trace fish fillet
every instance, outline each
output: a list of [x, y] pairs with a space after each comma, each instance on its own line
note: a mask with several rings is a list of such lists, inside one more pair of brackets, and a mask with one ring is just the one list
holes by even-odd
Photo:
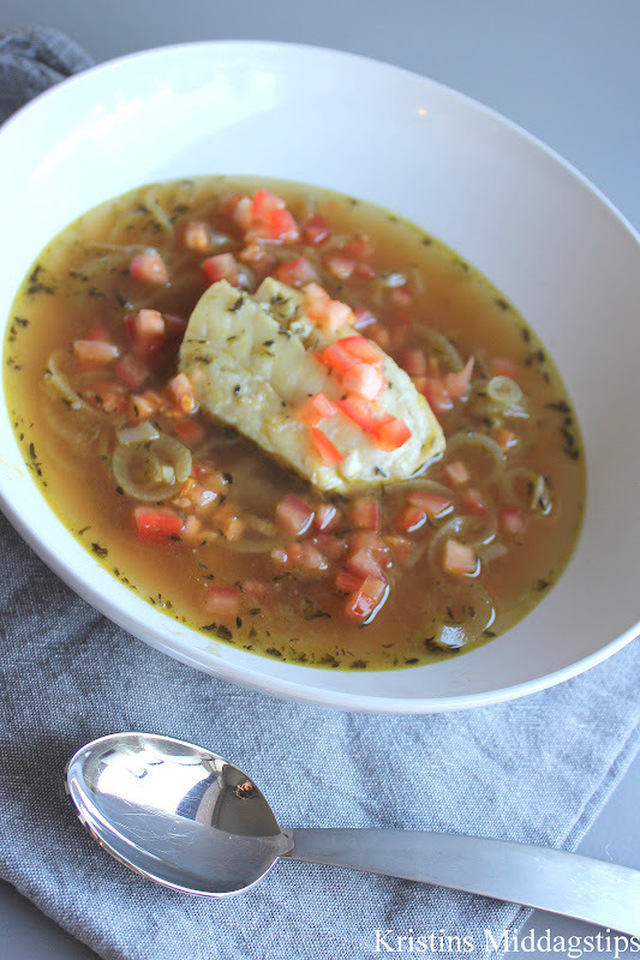
[[406, 479], [444, 450], [444, 437], [440, 426], [425, 398], [417, 391], [408, 375], [384, 353], [382, 368], [389, 387], [375, 401], [381, 416], [390, 415], [403, 421], [411, 432], [407, 440], [395, 450], [382, 450], [373, 437], [341, 411], [318, 424], [343, 457], [338, 463], [327, 463], [311, 440], [309, 426], [295, 418], [307, 398], [321, 392], [336, 403], [345, 395], [338, 379], [316, 354], [340, 338], [356, 333], [347, 323], [336, 332], [324, 331], [305, 314], [305, 293], [267, 277], [253, 296], [221, 280], [209, 287], [198, 302], [188, 322], [179, 357], [180, 370], [188, 376], [201, 408], [214, 418], [234, 428], [307, 479], [316, 489], [344, 493]]

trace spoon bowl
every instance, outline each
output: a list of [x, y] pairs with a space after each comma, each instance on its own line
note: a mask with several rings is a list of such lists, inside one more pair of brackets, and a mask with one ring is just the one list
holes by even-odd
[[120, 861], [142, 875], [179, 891], [212, 896], [222, 896], [241, 892], [253, 886], [292, 845], [291, 839], [282, 833], [266, 799], [242, 770], [209, 751], [185, 742], [144, 733], [127, 733], [97, 739], [75, 754], [68, 766], [67, 787], [81, 820], [98, 842]]
[[335, 828], [282, 830], [261, 791], [243, 771], [210, 751], [183, 741], [146, 733], [120, 733], [98, 739], [81, 748], [68, 763], [67, 788], [82, 822], [102, 847], [139, 874], [179, 891], [217, 897], [237, 894], [254, 886], [281, 857], [377, 873], [456, 889], [547, 910], [640, 936], [640, 872], [626, 867], [536, 845], [475, 837], [400, 830]]

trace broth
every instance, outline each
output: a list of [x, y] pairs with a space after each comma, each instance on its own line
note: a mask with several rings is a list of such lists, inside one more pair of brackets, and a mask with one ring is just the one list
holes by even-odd
[[[6, 339], [4, 356], [9, 411], [22, 452], [46, 499], [75, 536], [122, 582], [165, 613], [220, 641], [285, 661], [335, 669], [388, 669], [423, 664], [470, 649], [507, 630], [533, 608], [560, 576], [575, 546], [584, 509], [585, 473], [578, 425], [558, 372], [533, 330], [491, 284], [450, 249], [412, 225], [366, 203], [307, 185], [244, 178], [204, 177], [145, 186], [89, 212], [55, 238], [37, 260], [16, 297]], [[209, 284], [221, 275], [249, 294], [269, 274], [299, 290], [312, 281], [353, 310], [354, 334], [373, 341], [405, 370], [437, 415], [447, 441], [445, 452], [408, 479], [346, 494], [322, 493], [253, 442], [199, 410], [178, 370], [179, 350], [189, 316]], [[143, 451], [134, 467], [144, 488], [148, 449], [157, 450], [158, 434], [186, 452], [188, 470], [163, 462], [167, 491], [131, 497], [114, 471], [114, 451]], [[268, 202], [257, 228], [255, 213], [256, 195]], [[271, 208], [288, 213], [279, 227], [271, 227]], [[146, 322], [162, 317], [155, 335]]]

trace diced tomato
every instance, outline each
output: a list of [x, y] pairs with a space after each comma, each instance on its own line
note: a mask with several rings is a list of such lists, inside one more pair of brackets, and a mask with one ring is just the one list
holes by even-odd
[[381, 368], [370, 363], [357, 362], [344, 373], [341, 383], [344, 390], [348, 393], [355, 393], [370, 400], [376, 399], [388, 386], [386, 378]]
[[319, 427], [311, 426], [309, 429], [310, 436], [314, 447], [324, 464], [330, 466], [334, 465], [344, 460], [344, 456], [341, 452], [325, 433]]
[[326, 291], [318, 283], [313, 282], [304, 285], [306, 312], [310, 319], [325, 329], [334, 332], [339, 330], [343, 327], [352, 325], [355, 319], [353, 312], [347, 304], [340, 301], [331, 299]]
[[461, 496], [461, 505], [464, 511], [478, 516], [482, 516], [486, 514], [487, 510], [487, 505], [480, 491], [470, 486]]
[[213, 585], [208, 587], [204, 603], [204, 609], [206, 613], [227, 622], [233, 622], [240, 615], [243, 604], [243, 594], [239, 588]]
[[356, 266], [356, 260], [338, 251], [333, 251], [325, 256], [323, 263], [327, 271], [335, 278], [341, 280], [348, 280], [352, 275]]
[[186, 223], [183, 232], [183, 243], [186, 248], [197, 252], [204, 253], [209, 250], [211, 243], [210, 229], [208, 224], [202, 221], [197, 221], [193, 220]]
[[411, 322], [409, 318], [406, 314], [402, 313], [395, 318], [390, 334], [390, 338], [391, 348], [396, 351], [400, 350], [403, 347], [411, 329]]
[[294, 242], [299, 238], [300, 232], [294, 217], [286, 208], [285, 201], [267, 189], [259, 189], [256, 193], [250, 207], [250, 223], [245, 235], [247, 239], [263, 239], [284, 242]]
[[385, 582], [373, 576], [368, 576], [357, 590], [348, 597], [346, 605], [346, 615], [359, 622], [365, 622], [370, 619], [385, 600], [388, 588]]
[[162, 314], [165, 325], [165, 337], [173, 339], [182, 339], [187, 326], [188, 319], [171, 314], [164, 313]]
[[133, 394], [130, 399], [129, 404], [129, 416], [131, 420], [138, 421], [148, 419], [156, 414], [160, 409], [162, 405], [162, 398], [156, 391], [148, 390], [141, 394]]
[[426, 374], [428, 369], [427, 359], [424, 351], [420, 348], [408, 348], [402, 351], [398, 362], [408, 375], [412, 377], [422, 376]]
[[448, 481], [455, 486], [462, 486], [468, 483], [470, 479], [470, 475], [467, 466], [460, 460], [456, 460], [448, 462], [443, 468], [443, 472]]
[[377, 413], [371, 402], [360, 396], [353, 394], [338, 401], [338, 406], [346, 416], [367, 433], [376, 437], [379, 424]]
[[477, 574], [479, 566], [479, 561], [472, 547], [450, 538], [445, 541], [442, 562], [444, 570], [452, 575], [461, 576], [473, 576]]
[[497, 433], [495, 439], [503, 451], [507, 452], [515, 447], [518, 443], [518, 435], [511, 430], [503, 426]]
[[505, 376], [517, 382], [521, 369], [515, 361], [502, 357], [493, 357], [489, 363], [489, 369], [491, 377], [498, 376]]
[[392, 451], [401, 447], [411, 438], [412, 434], [410, 429], [404, 421], [393, 416], [389, 416], [382, 419], [378, 426], [376, 433], [376, 441], [378, 446], [385, 451]]
[[389, 350], [391, 343], [391, 336], [387, 328], [381, 322], [373, 323], [368, 330], [368, 337], [376, 343], [382, 350], [387, 351]]
[[116, 380], [108, 378], [94, 380], [90, 385], [87, 385], [86, 394], [99, 406], [107, 413], [126, 410], [127, 404], [127, 393], [123, 384]]
[[139, 357], [131, 353], [125, 353], [119, 360], [115, 366], [114, 371], [119, 378], [128, 386], [132, 389], [138, 390], [148, 379], [150, 375], [150, 370], [147, 364]]
[[341, 248], [345, 253], [357, 260], [362, 260], [371, 256], [374, 252], [374, 247], [369, 236], [363, 233], [358, 233], [347, 239]]
[[371, 401], [357, 394], [351, 394], [338, 401], [338, 405], [345, 415], [355, 423], [364, 431], [372, 436], [379, 447], [388, 452], [399, 448], [412, 436], [411, 431], [404, 421], [389, 414], [379, 415]]
[[305, 542], [300, 545], [301, 549], [300, 556], [297, 565], [304, 573], [317, 575], [326, 572], [329, 568], [329, 563], [327, 559], [316, 546], [309, 542]]
[[408, 502], [424, 511], [429, 518], [434, 519], [438, 519], [450, 512], [453, 506], [453, 501], [445, 496], [429, 490], [419, 489], [411, 492], [408, 497]]
[[399, 536], [391, 534], [385, 537], [386, 544], [389, 549], [393, 563], [403, 565], [409, 562], [414, 555], [414, 545], [411, 540], [404, 536]]
[[221, 253], [209, 257], [204, 260], [201, 265], [201, 269], [208, 283], [212, 284], [224, 279], [233, 286], [237, 286], [239, 282], [238, 267], [237, 261], [232, 253]]
[[267, 582], [254, 579], [245, 579], [243, 583], [243, 592], [250, 597], [260, 601], [266, 600], [272, 592], [272, 586]]
[[203, 441], [205, 434], [204, 428], [194, 420], [190, 419], [177, 421], [174, 426], [174, 432], [181, 441], [191, 447], [197, 447]]
[[335, 585], [338, 591], [346, 593], [351, 593], [358, 590], [362, 585], [365, 578], [354, 573], [342, 567], [338, 572], [335, 579]]
[[331, 369], [341, 374], [345, 374], [348, 370], [358, 362], [358, 358], [348, 350], [342, 339], [338, 339], [316, 355], [317, 359]]
[[170, 379], [167, 385], [166, 389], [174, 408], [183, 415], [189, 415], [193, 413], [197, 410], [198, 404], [193, 392], [192, 384], [184, 373], [180, 372]]
[[125, 324], [132, 347], [133, 352], [142, 359], [149, 360], [163, 345], [165, 338], [165, 323], [162, 315], [158, 310], [143, 308], [126, 318]]
[[412, 533], [424, 526], [427, 522], [427, 514], [421, 507], [410, 504], [407, 504], [396, 518], [396, 525], [399, 530], [406, 533]]
[[318, 283], [313, 281], [304, 286], [306, 312], [309, 317], [316, 322], [320, 322], [324, 316], [330, 299], [328, 292]]
[[518, 537], [522, 536], [526, 529], [526, 520], [522, 513], [518, 508], [512, 507], [505, 507], [500, 510], [499, 517], [501, 527], [507, 533], [513, 536]]
[[413, 292], [408, 288], [403, 286], [392, 289], [389, 296], [390, 302], [396, 307], [403, 310], [407, 309], [412, 305], [414, 298]]
[[242, 534], [244, 530], [244, 523], [238, 515], [236, 508], [230, 500], [226, 500], [217, 505], [214, 512], [212, 520], [215, 526], [222, 534], [226, 540], [233, 541], [237, 540]]
[[285, 243], [288, 242], [296, 242], [299, 238], [299, 229], [295, 220], [291, 212], [286, 209], [277, 209], [270, 215], [268, 226], [269, 230], [267, 238]]
[[306, 242], [313, 245], [320, 245], [328, 240], [330, 235], [329, 225], [327, 219], [319, 213], [314, 213], [303, 226], [303, 237]]
[[375, 269], [371, 264], [361, 261], [356, 263], [354, 271], [354, 275], [360, 279], [365, 279], [369, 280], [373, 279], [378, 275]]
[[348, 545], [346, 540], [339, 536], [328, 533], [320, 533], [318, 536], [314, 537], [312, 541], [323, 554], [330, 560], [334, 562], [343, 561], [348, 551]]
[[314, 518], [314, 511], [303, 499], [293, 494], [287, 494], [276, 508], [276, 522], [285, 535], [296, 537], [301, 536], [310, 528]]
[[256, 192], [252, 201], [250, 211], [251, 219], [267, 222], [274, 211], [284, 209], [285, 207], [285, 201], [270, 190], [262, 188], [259, 188]]
[[275, 278], [280, 281], [291, 286], [298, 287], [318, 280], [318, 275], [314, 267], [306, 257], [300, 257], [296, 259], [278, 264], [274, 272]]
[[84, 339], [89, 340], [95, 340], [109, 342], [111, 338], [109, 333], [105, 326], [98, 320], [96, 320], [87, 332]]
[[296, 419], [309, 426], [316, 426], [321, 420], [330, 418], [336, 415], [338, 411], [337, 405], [331, 401], [325, 393], [321, 391], [307, 399], [296, 413]]
[[427, 401], [433, 412], [437, 415], [453, 409], [453, 401], [445, 386], [444, 382], [440, 378], [432, 377], [426, 377], [420, 387], [420, 391]]
[[252, 201], [250, 197], [244, 194], [236, 194], [224, 200], [222, 204], [222, 210], [225, 215], [229, 217], [237, 228], [243, 233], [249, 228], [251, 221]]
[[382, 366], [384, 362], [384, 355], [377, 345], [373, 343], [368, 339], [359, 334], [344, 337], [339, 340], [342, 347], [358, 360], [376, 366]]
[[386, 583], [383, 563], [376, 557], [375, 553], [372, 549], [365, 547], [361, 547], [348, 555], [346, 562], [346, 568], [351, 572], [362, 577], [373, 576]]
[[349, 548], [352, 552], [364, 548], [370, 550], [373, 554], [384, 566], [388, 566], [389, 556], [389, 552], [384, 539], [379, 532], [367, 530], [359, 530], [353, 532], [349, 537], [348, 543]]
[[334, 526], [339, 516], [339, 512], [336, 506], [330, 503], [319, 503], [315, 510], [314, 525], [319, 531], [325, 531]]
[[84, 339], [73, 340], [73, 348], [76, 355], [82, 362], [104, 364], [113, 362], [119, 356], [119, 348], [114, 344], [100, 340]]
[[369, 310], [361, 306], [354, 306], [353, 311], [355, 318], [354, 326], [356, 330], [364, 329], [369, 326], [375, 324], [377, 320], [373, 313]]
[[199, 542], [202, 540], [203, 532], [203, 527], [201, 521], [193, 514], [189, 514], [185, 520], [183, 529], [181, 535], [181, 539], [194, 544]]
[[166, 285], [169, 281], [169, 277], [167, 269], [162, 257], [156, 250], [150, 249], [142, 253], [136, 254], [133, 259], [130, 266], [130, 273], [136, 280], [147, 284]]
[[380, 504], [377, 498], [365, 495], [356, 497], [352, 502], [351, 507], [351, 518], [355, 527], [361, 529], [377, 531], [380, 526]]
[[351, 309], [347, 304], [335, 299], [330, 299], [326, 311], [322, 324], [325, 329], [332, 332], [336, 332], [347, 326], [353, 325], [354, 315]]
[[457, 398], [462, 398], [466, 396], [469, 390], [470, 383], [474, 365], [474, 357], [471, 356], [461, 371], [447, 373], [444, 378], [444, 385], [446, 390], [450, 397]]
[[288, 548], [282, 547], [275, 547], [270, 551], [270, 556], [273, 563], [282, 568], [285, 569], [289, 566], [289, 552]]
[[183, 528], [182, 518], [177, 514], [167, 509], [136, 507], [134, 511], [134, 521], [138, 538], [141, 542], [161, 544], [179, 538]]

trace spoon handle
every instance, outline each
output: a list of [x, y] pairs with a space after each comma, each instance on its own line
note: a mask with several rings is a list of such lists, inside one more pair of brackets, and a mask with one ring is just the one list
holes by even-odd
[[293, 841], [293, 850], [285, 856], [295, 860], [314, 862], [387, 875], [442, 886], [541, 909], [614, 929], [633, 936], [640, 936], [640, 871], [579, 855], [530, 844], [456, 835], [447, 835], [418, 831], [357, 829], [300, 829], [284, 831]]

